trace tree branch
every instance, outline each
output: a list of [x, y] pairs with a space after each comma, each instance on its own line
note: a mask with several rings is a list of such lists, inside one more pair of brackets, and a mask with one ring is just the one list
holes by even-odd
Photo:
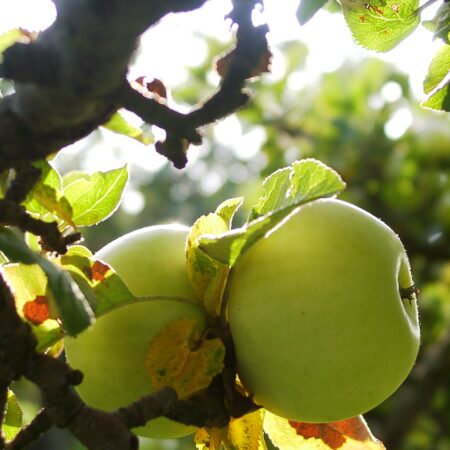
[[46, 431], [51, 428], [53, 424], [50, 419], [45, 409], [43, 409], [35, 416], [31, 423], [19, 431], [19, 432], [11, 442], [7, 446], [6, 444], [5, 450], [19, 450], [25, 447], [30, 444], [36, 440]]
[[109, 119], [119, 106], [119, 93], [123, 85], [131, 57], [137, 45], [139, 36], [149, 27], [155, 24], [166, 15], [173, 12], [187, 11], [200, 7], [206, 0], [161, 0], [157, 1], [137, 0], [132, 1], [122, 0], [60, 0], [55, 2], [57, 9], [57, 18], [53, 25], [46, 30], [30, 45], [16, 44], [5, 51], [0, 69], [4, 76], [16, 81], [15, 93], [2, 99], [0, 103], [0, 171], [10, 167], [17, 167], [26, 162], [42, 158], [85, 136]]

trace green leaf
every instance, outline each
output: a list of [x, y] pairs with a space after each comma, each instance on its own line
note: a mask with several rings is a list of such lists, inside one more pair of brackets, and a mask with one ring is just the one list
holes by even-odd
[[213, 259], [227, 266], [231, 267], [235, 265], [241, 255], [266, 234], [283, 220], [297, 206], [292, 206], [266, 215], [254, 220], [243, 227], [218, 235], [204, 235], [200, 238], [199, 249], [208, 255]]
[[85, 246], [72, 246], [67, 253], [59, 258], [58, 262], [63, 268], [69, 272], [84, 294], [94, 312], [97, 318], [122, 303], [136, 299], [116, 272], [108, 265], [96, 259]]
[[11, 229], [4, 227], [0, 227], [0, 251], [2, 251], [9, 260], [30, 264], [37, 263], [40, 257], [38, 254], [31, 251], [19, 234]]
[[57, 311], [66, 332], [71, 335], [76, 335], [90, 325], [93, 320], [93, 313], [87, 301], [78, 287], [68, 274], [42, 256], [28, 248], [21, 236], [9, 229], [2, 227], [0, 229], [0, 249], [11, 261], [20, 262], [27, 264], [37, 263], [47, 276], [49, 291], [46, 296], [51, 296], [53, 303], [53, 307]]
[[153, 142], [153, 139], [149, 136], [140, 128], [134, 126], [124, 117], [120, 111], [117, 111], [113, 116], [108, 122], [102, 125], [102, 127], [119, 134], [121, 134], [134, 139], [146, 145], [147, 145]]
[[443, 87], [439, 89], [421, 104], [424, 107], [436, 110], [445, 111], [450, 112], [450, 81], [448, 81]]
[[59, 192], [52, 187], [44, 184], [41, 184], [33, 189], [34, 193], [34, 199], [48, 211], [68, 224], [72, 224], [72, 208], [68, 201], [66, 197], [62, 196]]
[[413, 31], [418, 25], [420, 21], [420, 17], [418, 12], [419, 0], [376, 0], [372, 1], [356, 0], [340, 0], [343, 10], [344, 16], [355, 40], [359, 44], [369, 49], [381, 52], [385, 52], [395, 47]]
[[256, 205], [253, 208], [250, 215], [249, 222], [272, 211], [277, 209], [283, 205], [287, 197], [288, 191], [291, 185], [291, 177], [293, 172], [292, 167], [286, 167], [276, 171], [266, 178], [263, 183], [263, 194]]
[[78, 172], [67, 175], [63, 178], [64, 184], [64, 194], [71, 206], [73, 212], [72, 221], [77, 226], [90, 226], [98, 223], [104, 220], [112, 214], [118, 207], [128, 179], [128, 172], [126, 166], [106, 172], [98, 172], [91, 175]]
[[8, 390], [7, 396], [7, 400], [6, 411], [4, 422], [2, 426], [2, 431], [4, 435], [7, 442], [12, 440], [17, 434], [21, 429], [23, 422], [23, 413], [19, 403], [13, 391]]
[[450, 45], [445, 45], [439, 49], [434, 56], [430, 64], [427, 75], [424, 81], [424, 92], [428, 94], [438, 86], [450, 72]]
[[434, 33], [434, 38], [442, 39], [445, 43], [450, 44], [450, 2], [443, 2], [436, 12], [434, 19], [424, 22], [424, 26], [428, 29]]
[[9, 262], [7, 258], [3, 253], [4, 252], [0, 252], [0, 265], [1, 265], [5, 264]]
[[34, 163], [33, 165], [41, 170], [41, 175], [39, 180], [34, 187], [23, 204], [28, 211], [34, 214], [38, 214], [41, 219], [55, 220], [59, 218], [71, 225], [72, 209], [66, 198], [62, 194], [62, 179], [59, 173], [52, 167], [50, 163], [45, 160], [41, 160]]
[[216, 209], [215, 214], [219, 215], [228, 225], [228, 227], [231, 227], [232, 221], [234, 216], [238, 209], [242, 206], [244, 198], [242, 197], [238, 197], [236, 198], [228, 199], [220, 204]]
[[87, 300], [77, 285], [70, 276], [70, 275], [44, 258], [40, 263], [40, 265], [46, 274], [54, 305], [58, 312], [58, 316], [61, 320], [65, 331], [70, 335], [75, 336], [91, 325], [94, 320], [94, 315]]
[[256, 242], [288, 216], [296, 208], [305, 203], [319, 198], [333, 196], [345, 188], [345, 184], [337, 172], [317, 160], [311, 159], [306, 159], [294, 163], [289, 167], [278, 170], [266, 179], [263, 184], [264, 189], [263, 194], [258, 203], [253, 209], [248, 224], [243, 227], [220, 234], [212, 235], [201, 235], [199, 243], [199, 248], [211, 257], [221, 263], [231, 267], [235, 264], [241, 255]]
[[280, 209], [299, 204], [303, 201], [333, 195], [346, 187], [338, 173], [316, 159], [309, 158], [295, 162], [290, 166], [278, 170], [265, 179], [263, 183], [263, 193], [257, 204], [253, 208], [250, 215], [249, 222], [257, 218]]
[[302, 25], [306, 24], [327, 2], [329, 0], [301, 0], [298, 8], [296, 13], [298, 22]]

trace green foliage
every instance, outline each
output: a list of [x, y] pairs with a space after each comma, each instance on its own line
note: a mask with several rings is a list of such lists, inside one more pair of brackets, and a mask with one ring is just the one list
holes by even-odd
[[441, 88], [437, 89], [435, 93], [434, 93], [426, 100], [422, 104], [422, 106], [437, 110], [445, 111], [450, 112], [450, 82], [448, 82]]
[[444, 80], [446, 76], [450, 71], [450, 45], [444, 45], [437, 51], [432, 60], [430, 64], [426, 78], [424, 81], [424, 92], [428, 94], [432, 91]]
[[341, 0], [344, 16], [356, 42], [365, 47], [377, 51], [384, 52], [390, 50], [396, 46], [412, 32], [418, 26], [420, 19], [417, 9], [419, 5], [418, 0], [377, 0], [373, 1], [351, 0]]
[[[176, 172], [167, 165], [157, 172], [139, 171], [133, 186], [141, 191], [146, 204], [143, 212], [135, 217], [120, 209], [112, 219], [94, 227], [89, 226], [108, 217], [118, 206], [126, 181], [122, 169], [108, 176], [71, 174], [64, 177], [64, 182], [49, 162], [38, 163], [42, 173], [41, 180], [24, 204], [30, 213], [47, 221], [56, 220], [62, 231], [83, 226], [88, 244], [93, 250], [131, 229], [154, 223], [180, 220], [190, 223], [206, 211], [211, 211], [221, 200], [245, 193], [247, 200], [236, 215], [238, 221], [250, 212], [257, 224], [249, 231], [248, 224], [242, 236], [227, 235], [227, 240], [201, 238], [200, 242], [211, 249], [216, 245], [218, 257], [228, 263], [237, 258], [242, 249], [273, 226], [271, 212], [285, 202], [292, 170], [278, 169], [300, 158], [318, 158], [341, 173], [348, 185], [342, 196], [381, 217], [399, 233], [412, 259], [418, 285], [421, 291], [420, 299], [424, 354], [450, 325], [450, 281], [448, 264], [450, 243], [449, 129], [447, 120], [417, 110], [408, 88], [406, 76], [373, 59], [358, 65], [347, 65], [300, 90], [289, 88], [289, 75], [302, 74], [306, 51], [300, 42], [289, 42], [283, 48], [286, 70], [282, 80], [257, 82], [252, 106], [241, 111], [238, 116], [243, 133], [264, 125], [264, 137], [259, 155], [250, 160], [241, 158], [206, 131], [206, 143], [196, 161], [183, 173]], [[416, 3], [392, 2], [360, 3], [347, 1], [343, 7], [356, 41], [382, 52], [397, 44], [417, 26], [419, 15]], [[80, 288], [96, 316], [131, 298], [129, 291], [113, 271], [106, 272], [103, 279], [92, 280], [92, 270], [96, 260], [85, 247], [73, 246], [66, 255], [43, 264], [50, 272], [57, 292], [56, 300], [67, 293], [59, 287], [58, 275], [49, 264], [67, 271]], [[399, 449], [447, 448], [448, 442], [450, 391], [448, 381], [442, 384], [430, 403], [421, 412], [415, 427], [406, 434]], [[24, 282], [17, 292], [47, 291], [48, 277], [36, 263], [37, 256], [0, 233], [0, 261], [4, 264], [16, 259], [25, 263], [4, 266]], [[212, 57], [224, 49], [224, 44], [210, 40], [207, 57], [202, 65], [191, 69], [189, 82], [173, 90], [177, 103], [192, 104], [212, 87], [208, 76]], [[428, 73], [425, 88], [431, 95], [423, 106], [448, 110], [448, 85], [442, 85], [448, 72], [446, 45], [435, 57]], [[382, 430], [388, 426], [404, 398], [414, 394], [414, 386], [406, 385], [398, 394], [368, 416], [369, 423]], [[41, 325], [33, 325], [41, 350], [47, 349], [61, 337], [62, 331], [57, 322], [50, 319]], [[450, 4], [444, 1], [430, 25], [435, 36], [448, 44]], [[407, 108], [413, 115], [413, 124], [396, 138], [389, 137], [385, 126], [398, 111]], [[138, 129], [116, 116], [107, 126], [110, 130], [145, 141]], [[321, 2], [303, 1], [298, 10], [299, 18], [304, 22], [316, 12]], [[236, 203], [217, 208], [215, 213], [228, 223], [235, 211]], [[208, 191], [203, 184], [210, 174], [219, 174], [221, 182], [217, 189]], [[399, 99], [386, 99], [382, 93], [384, 87], [394, 84], [400, 89]], [[145, 441], [144, 448], [173, 448], [174, 442]], [[218, 234], [221, 230], [202, 227], [192, 239], [197, 242], [204, 233]], [[262, 194], [257, 180], [276, 170], [280, 172], [267, 180]], [[3, 194], [8, 176], [3, 174], [0, 190]], [[106, 200], [108, 189], [113, 192], [114, 201]], [[192, 439], [183, 441], [186, 448], [192, 448]], [[60, 283], [74, 287], [73, 283], [64, 279]], [[91, 211], [87, 216], [83, 216], [84, 207]], [[77, 319], [74, 328], [82, 328]], [[40, 250], [35, 239], [33, 248]]]
[[7, 394], [7, 398], [6, 413], [4, 422], [1, 427], [1, 431], [2, 431], [5, 437], [6, 441], [11, 441], [20, 430], [22, 426], [23, 417], [23, 413], [18, 401], [12, 390], [8, 390]]
[[[62, 270], [53, 264], [47, 259], [29, 249], [21, 237], [8, 228], [0, 228], [0, 249], [8, 258], [11, 262], [20, 262], [26, 264], [37, 264], [42, 270], [47, 280], [49, 289], [46, 294], [55, 314], [61, 319], [64, 328], [67, 333], [71, 335], [76, 335], [90, 325], [93, 319], [93, 315], [90, 307], [84, 296], [71, 278], [68, 273]], [[24, 279], [26, 283], [26, 277], [24, 273]]]
[[50, 221], [56, 220], [63, 226], [81, 227], [94, 225], [108, 218], [117, 208], [128, 180], [128, 172], [126, 167], [104, 172], [98, 172], [91, 175], [86, 173], [74, 171], [65, 175], [63, 179], [55, 169], [46, 161], [40, 161], [34, 164], [41, 172], [41, 178], [27, 197], [24, 205], [27, 210], [43, 220]]
[[94, 225], [104, 220], [108, 217], [116, 210], [119, 205], [122, 194], [128, 180], [128, 171], [125, 167], [105, 172], [98, 172], [91, 175], [79, 172], [72, 172], [66, 175], [63, 180], [64, 186], [64, 195], [72, 209], [72, 216], [71, 221], [76, 226], [89, 226]]
[[135, 139], [140, 142], [144, 144], [149, 144], [153, 142], [153, 140], [144, 130], [133, 125], [128, 121], [120, 111], [117, 111], [109, 121], [102, 126], [104, 128], [119, 134]]
[[345, 184], [336, 172], [318, 161], [307, 159], [294, 163], [289, 167], [279, 170], [267, 178], [264, 183], [264, 192], [258, 203], [252, 210], [249, 221], [244, 227], [216, 236], [206, 236], [200, 239], [200, 248], [211, 257], [224, 264], [232, 266], [237, 262], [240, 256], [262, 237], [282, 221], [297, 207], [307, 202], [323, 197], [333, 196], [345, 188]]
[[33, 213], [43, 220], [47, 220], [51, 221], [55, 216], [59, 219], [70, 223], [72, 215], [72, 208], [63, 194], [62, 189], [62, 179], [58, 172], [46, 161], [38, 161], [33, 165], [41, 170], [41, 174], [39, 182], [32, 189], [24, 203], [25, 208], [30, 212]]
[[70, 273], [88, 300], [91, 307], [97, 318], [122, 303], [134, 300], [135, 298], [121, 279], [111, 267], [96, 259], [85, 246], [78, 245], [70, 247], [68, 252], [60, 257], [55, 262], [60, 265], [65, 270]]
[[[43, 351], [49, 349], [61, 339], [64, 333], [76, 335], [89, 326], [94, 321], [94, 314], [99, 315], [120, 303], [134, 298], [120, 279], [109, 267], [95, 260], [86, 248], [79, 246], [72, 247], [67, 254], [59, 258], [54, 258], [38, 253], [40, 243], [28, 234], [25, 242], [22, 236], [8, 228], [0, 228], [0, 247], [5, 263], [18, 263], [5, 266], [5, 270], [14, 287], [20, 312], [32, 324], [33, 330], [38, 339], [38, 349]], [[42, 171], [40, 178], [23, 203], [26, 210], [36, 217], [49, 222], [56, 221], [61, 232], [81, 226], [91, 226], [106, 219], [117, 209], [128, 179], [128, 171], [125, 167], [105, 172], [98, 172], [91, 175], [81, 172], [70, 172], [63, 179], [48, 161], [39, 161], [33, 164]], [[28, 315], [23, 309], [26, 303], [32, 304], [27, 309]], [[62, 326], [57, 321], [51, 319], [60, 319]]]
[[442, 39], [445, 43], [450, 44], [450, 4], [447, 2], [442, 2], [444, 3], [440, 6], [432, 20], [425, 23], [425, 26], [433, 32], [435, 38]]

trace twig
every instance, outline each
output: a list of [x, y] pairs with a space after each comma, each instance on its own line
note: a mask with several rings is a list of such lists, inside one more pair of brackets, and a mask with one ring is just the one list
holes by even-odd
[[137, 46], [139, 36], [149, 27], [155, 24], [169, 13], [192, 10], [201, 6], [206, 0], [136, 0], [132, 2], [125, 0], [81, 0], [76, 2], [70, 1], [55, 1], [57, 12], [57, 20], [33, 42], [27, 45], [18, 43], [7, 49], [2, 56], [0, 71], [3, 75], [16, 81], [14, 94], [5, 97], [0, 100], [0, 171], [42, 158], [84, 137], [108, 120], [119, 107], [118, 97], [123, 84], [131, 57]]
[[39, 179], [41, 173], [40, 169], [36, 168], [29, 164], [22, 165], [24, 166], [16, 168], [16, 174], [11, 184], [7, 190], [5, 194], [5, 199], [9, 200], [13, 202], [19, 203], [23, 202], [36, 183]]
[[196, 128], [189, 119], [187, 115], [178, 112], [159, 102], [154, 99], [145, 97], [126, 83], [121, 90], [119, 99], [123, 107], [135, 113], [148, 123], [156, 125], [170, 132], [173, 132], [195, 144], [200, 144], [202, 140], [201, 135], [194, 129]]
[[65, 254], [67, 251], [67, 246], [81, 240], [81, 233], [73, 233], [66, 236], [62, 235], [59, 230], [56, 222], [45, 222], [34, 218], [28, 214], [24, 207], [16, 203], [5, 198], [0, 200], [0, 224], [5, 225], [18, 227], [22, 232], [30, 232], [41, 237], [43, 250]]

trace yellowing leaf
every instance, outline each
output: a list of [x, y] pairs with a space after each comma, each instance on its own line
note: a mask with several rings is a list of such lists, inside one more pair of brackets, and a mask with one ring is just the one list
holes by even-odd
[[385, 449], [384, 445], [373, 436], [362, 416], [357, 417], [338, 422], [333, 422], [322, 424], [303, 423], [299, 422], [293, 422], [275, 415], [267, 411], [264, 420], [264, 430], [269, 436], [274, 445], [283, 450], [296, 450], [299, 448], [306, 450], [381, 450]]
[[200, 336], [196, 322], [190, 319], [181, 319], [168, 324], [152, 342], [147, 355], [146, 366], [150, 375], [152, 386], [156, 389], [169, 386], [175, 389], [180, 398], [187, 398], [208, 387], [214, 377], [223, 370], [223, 361], [225, 353], [225, 348], [220, 339], [205, 339]]
[[198, 430], [194, 439], [198, 450], [218, 450], [222, 449], [233, 450], [267, 450], [264, 438], [263, 426], [264, 410], [258, 410], [237, 419], [232, 418], [227, 426], [221, 429], [213, 428], [203, 428]]
[[237, 450], [266, 450], [266, 445], [264, 439], [263, 425], [264, 411], [259, 410], [243, 416], [240, 418], [231, 420], [228, 427], [228, 439], [231, 445], [231, 447]]
[[186, 248], [187, 266], [187, 270], [191, 283], [199, 297], [203, 302], [208, 313], [214, 316], [218, 316], [220, 312], [221, 301], [229, 272], [229, 268], [215, 260], [199, 249], [200, 237], [205, 234], [219, 234], [229, 230], [235, 213], [243, 202], [243, 198], [239, 197], [226, 200], [218, 206], [215, 212], [199, 218], [191, 228], [188, 236]]
[[[50, 347], [62, 337], [62, 331], [59, 323], [55, 320], [42, 316], [45, 320], [32, 322], [36, 314], [30, 314], [29, 305], [39, 306], [39, 300], [36, 303], [36, 299], [45, 299], [47, 292], [47, 279], [42, 269], [36, 264], [29, 264], [16, 263], [3, 266], [3, 273], [12, 289], [15, 299], [17, 312], [23, 318], [29, 321], [33, 331], [38, 340], [38, 350], [43, 351]], [[40, 305], [47, 310], [47, 303]]]
[[62, 194], [52, 187], [44, 184], [41, 184], [34, 189], [34, 197], [42, 206], [55, 215], [67, 223], [73, 226], [72, 217], [72, 208], [67, 199]]
[[194, 439], [195, 444], [198, 450], [213, 450], [211, 447], [211, 439], [210, 435], [206, 429], [204, 428], [199, 428], [195, 434]]
[[202, 299], [206, 309], [211, 315], [219, 315], [221, 298], [222, 296], [226, 278], [228, 274], [228, 268], [214, 260], [207, 255], [198, 248], [200, 235], [211, 233], [215, 234], [228, 231], [229, 227], [228, 221], [220, 215], [215, 213], [208, 214], [210, 215], [200, 217], [191, 228], [188, 236], [186, 249], [187, 265], [187, 272], [192, 285], [198, 296]]
[[195, 444], [198, 450], [219, 450], [223, 448], [222, 443], [227, 441], [227, 436], [228, 426], [223, 428], [214, 428], [210, 429], [202, 428], [197, 431], [194, 437]]

